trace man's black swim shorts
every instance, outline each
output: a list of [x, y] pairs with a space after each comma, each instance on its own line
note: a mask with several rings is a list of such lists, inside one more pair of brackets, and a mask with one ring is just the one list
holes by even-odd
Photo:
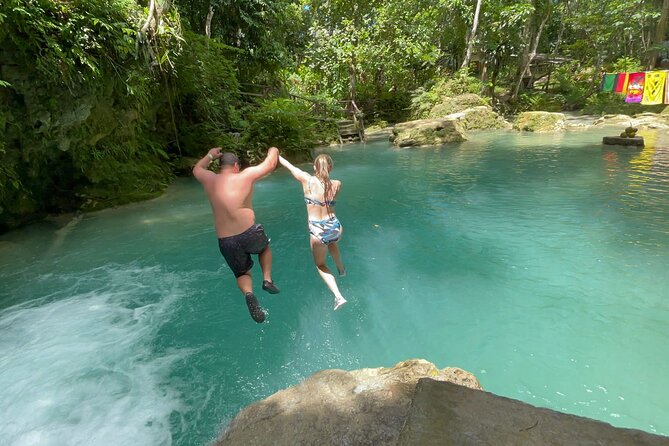
[[263, 252], [269, 244], [269, 240], [261, 224], [255, 224], [242, 233], [232, 236], [220, 238], [218, 239], [220, 251], [236, 277], [240, 277], [249, 271], [252, 267], [254, 263], [251, 258], [251, 254], [259, 254]]

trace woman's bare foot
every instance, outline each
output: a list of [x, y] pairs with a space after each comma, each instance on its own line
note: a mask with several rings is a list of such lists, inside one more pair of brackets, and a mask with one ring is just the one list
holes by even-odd
[[334, 310], [334, 311], [338, 310], [341, 307], [347, 303], [347, 300], [342, 297], [343, 298], [337, 299], [335, 297]]
[[345, 277], [346, 275], [346, 268], [344, 267], [343, 266], [340, 270], [338, 267], [338, 273], [340, 277]]

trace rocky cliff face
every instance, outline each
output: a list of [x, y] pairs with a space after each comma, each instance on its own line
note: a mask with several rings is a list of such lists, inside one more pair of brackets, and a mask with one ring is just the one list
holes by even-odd
[[234, 419], [217, 445], [310, 445], [333, 444], [364, 445], [396, 445], [408, 412], [418, 380], [426, 377], [442, 381], [448, 381], [475, 389], [482, 389], [477, 379], [470, 373], [457, 368], [437, 369], [432, 363], [422, 360], [411, 360], [399, 363], [391, 368], [362, 369], [353, 371], [329, 370], [318, 372], [296, 386], [280, 391], [264, 400], [252, 404], [241, 411]]
[[615, 428], [606, 423], [544, 409], [482, 391], [477, 379], [470, 373], [457, 368], [437, 369], [433, 364], [423, 360], [409, 360], [388, 368], [364, 369], [352, 371], [330, 370], [318, 372], [297, 385], [279, 392], [242, 410], [215, 445], [220, 446], [243, 445], [394, 445], [403, 446], [422, 445], [636, 445], [669, 446], [669, 438], [653, 435], [637, 430]]

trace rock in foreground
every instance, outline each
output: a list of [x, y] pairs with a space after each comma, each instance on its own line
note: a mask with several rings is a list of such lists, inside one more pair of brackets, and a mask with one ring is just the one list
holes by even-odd
[[639, 430], [616, 428], [606, 423], [537, 407], [515, 400], [498, 396], [487, 392], [478, 392], [446, 382], [438, 382], [422, 378], [418, 383], [412, 405], [398, 442], [397, 446], [430, 445], [492, 445], [501, 446], [532, 445], [601, 445], [634, 446], [669, 446], [669, 438], [650, 434]]
[[631, 429], [616, 428], [603, 422], [561, 413], [482, 391], [476, 377], [458, 368], [439, 369], [423, 359], [402, 362], [391, 368], [364, 369], [355, 371], [329, 370], [317, 373], [295, 386], [278, 392], [262, 401], [251, 404], [238, 414], [215, 445], [276, 445], [280, 446], [307, 445], [386, 445], [391, 446], [438, 445], [614, 445], [669, 446], [669, 438]]
[[436, 380], [452, 382], [475, 389], [481, 389], [480, 384], [472, 374], [457, 368], [446, 368], [439, 371], [432, 363], [422, 360], [411, 360], [399, 363], [391, 368], [362, 369], [349, 372], [341, 370], [329, 370], [318, 372], [297, 385], [278, 392], [262, 401], [254, 403], [245, 408], [233, 419], [224, 435], [216, 444], [220, 446], [227, 445], [329, 445], [333, 444], [364, 445], [393, 445], [397, 442], [414, 394], [416, 384], [420, 378], [428, 377]]

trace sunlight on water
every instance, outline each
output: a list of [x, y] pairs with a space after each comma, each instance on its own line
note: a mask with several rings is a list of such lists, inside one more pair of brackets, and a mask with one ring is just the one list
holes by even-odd
[[198, 183], [183, 178], [156, 200], [78, 217], [68, 223], [41, 223], [0, 238], [0, 437], [13, 445], [87, 444], [203, 445], [215, 439], [241, 407], [295, 383], [319, 369], [391, 366], [408, 358], [425, 358], [440, 367], [455, 366], [474, 372], [486, 390], [537, 405], [665, 435], [669, 434], [669, 222], [669, 137], [650, 132], [643, 135], [650, 144], [644, 149], [600, 146], [602, 133], [588, 132], [552, 134], [482, 133], [461, 144], [417, 149], [391, 149], [386, 142], [327, 149], [335, 161], [333, 176], [344, 181], [336, 212], [346, 230], [340, 246], [349, 274], [338, 283], [349, 304], [333, 313], [332, 298], [314, 269], [309, 249], [302, 189], [285, 170], [279, 170], [256, 186], [256, 214], [272, 239], [274, 280], [283, 292], [271, 296], [261, 291], [259, 269], [253, 269], [259, 300], [269, 313], [265, 325], [252, 323], [232, 274], [220, 256], [208, 204]]

